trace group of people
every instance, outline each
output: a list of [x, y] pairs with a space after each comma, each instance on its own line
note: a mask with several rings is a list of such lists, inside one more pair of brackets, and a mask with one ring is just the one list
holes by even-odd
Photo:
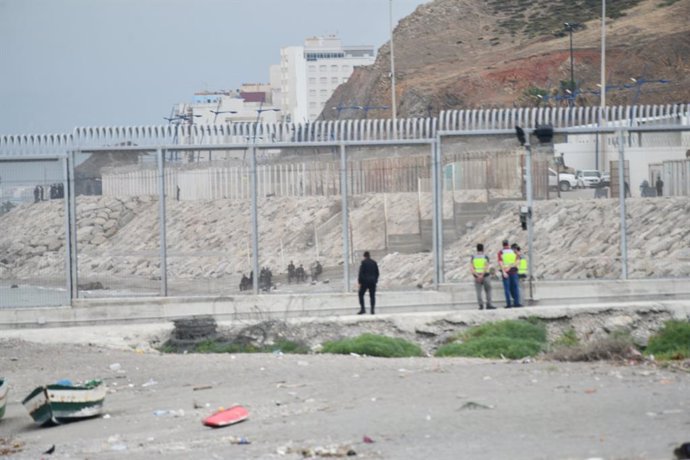
[[[293, 281], [299, 283], [307, 281], [307, 275], [302, 263], [297, 268], [291, 260], [290, 262], [287, 268], [288, 283], [291, 284]], [[310, 267], [310, 274], [312, 281], [318, 281], [319, 277], [323, 272], [323, 267], [317, 259]]]
[[[527, 259], [522, 257], [521, 248], [516, 244], [510, 245], [508, 240], [503, 240], [502, 248], [497, 254], [498, 272], [503, 285], [506, 302], [506, 308], [523, 307], [521, 295], [521, 280], [527, 278], [527, 272], [528, 268]], [[484, 245], [480, 243], [476, 247], [476, 253], [470, 258], [470, 270], [473, 277], [478, 305], [480, 310], [487, 309], [496, 309], [492, 303], [492, 296], [491, 277], [495, 275], [496, 271], [491, 265], [490, 258], [485, 252]]]
[[49, 199], [59, 199], [64, 198], [64, 185], [60, 183], [56, 184], [51, 184], [48, 188], [49, 192], [50, 193], [46, 194], [45, 187], [40, 185], [35, 186], [34, 191], [33, 189], [34, 201], [35, 203]]
[[[269, 291], [273, 287], [272, 278], [273, 274], [269, 267], [263, 267], [260, 271], [258, 282], [258, 286], [260, 290], [265, 291]], [[240, 291], [251, 290], [253, 286], [253, 271], [250, 271], [250, 275], [248, 277], [243, 274], [240, 283], [239, 287]]]

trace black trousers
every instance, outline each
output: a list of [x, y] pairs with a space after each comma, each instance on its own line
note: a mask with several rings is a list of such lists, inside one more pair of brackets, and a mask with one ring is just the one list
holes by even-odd
[[359, 298], [359, 302], [361, 311], [365, 311], [364, 295], [367, 290], [369, 290], [371, 307], [371, 311], [373, 314], [375, 307], [375, 303], [376, 283], [364, 283], [360, 285], [358, 294]]

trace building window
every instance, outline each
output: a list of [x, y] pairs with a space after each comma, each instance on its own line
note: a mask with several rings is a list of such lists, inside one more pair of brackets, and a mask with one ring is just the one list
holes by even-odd
[[326, 65], [320, 65], [319, 68], [320, 71], [326, 71], [327, 67]]
[[309, 65], [309, 71], [311, 72], [315, 72], [316, 70], [316, 65]]
[[331, 65], [331, 71], [336, 72], [337, 72], [338, 68], [338, 66], [336, 65]]
[[336, 85], [340, 82], [339, 81], [338, 77], [332, 77], [331, 79], [331, 83]]
[[311, 108], [315, 108], [316, 106], [316, 102], [313, 101], [309, 103], [309, 107]]
[[320, 96], [323, 97], [327, 97], [328, 94], [327, 90], [323, 89], [321, 90], [320, 91]]
[[309, 95], [313, 97], [317, 96], [316, 95], [316, 90], [312, 89], [310, 90], [309, 91]]
[[348, 65], [343, 65], [341, 68], [342, 71], [347, 72], [351, 71], [351, 67]]
[[312, 84], [316, 84], [316, 78], [314, 77], [310, 77], [309, 79], [309, 83]]
[[321, 84], [327, 84], [328, 79], [326, 78], [328, 77], [320, 77], [320, 80], [319, 80]]

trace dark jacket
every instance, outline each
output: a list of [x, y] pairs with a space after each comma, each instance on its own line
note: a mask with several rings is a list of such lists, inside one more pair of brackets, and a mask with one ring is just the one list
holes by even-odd
[[379, 276], [379, 272], [377, 263], [371, 259], [364, 259], [360, 266], [358, 278], [358, 284], [376, 284], [378, 280]]

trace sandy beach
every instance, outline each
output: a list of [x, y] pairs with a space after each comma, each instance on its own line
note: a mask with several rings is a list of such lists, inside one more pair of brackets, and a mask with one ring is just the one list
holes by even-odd
[[[416, 459], [501, 458], [524, 459], [671, 459], [674, 446], [690, 440], [690, 373], [644, 364], [525, 362], [428, 358], [390, 359], [324, 355], [241, 354], [230, 355], [162, 354], [147, 346], [147, 340], [165, 337], [169, 324], [92, 328], [56, 329], [41, 335], [39, 331], [6, 331], [0, 343], [0, 370], [10, 385], [7, 414], [0, 424], [0, 450], [12, 458], [50, 458], [297, 459], [312, 455], [317, 458], [357, 454], [355, 458]], [[104, 416], [50, 428], [37, 428], [20, 402], [35, 386], [65, 378], [75, 381], [101, 378], [108, 386]], [[238, 404], [248, 407], [250, 418], [240, 424], [218, 429], [204, 427], [200, 420], [217, 409]], [[55, 445], [53, 455], [41, 454]], [[244, 437], [250, 444], [237, 444]]]

